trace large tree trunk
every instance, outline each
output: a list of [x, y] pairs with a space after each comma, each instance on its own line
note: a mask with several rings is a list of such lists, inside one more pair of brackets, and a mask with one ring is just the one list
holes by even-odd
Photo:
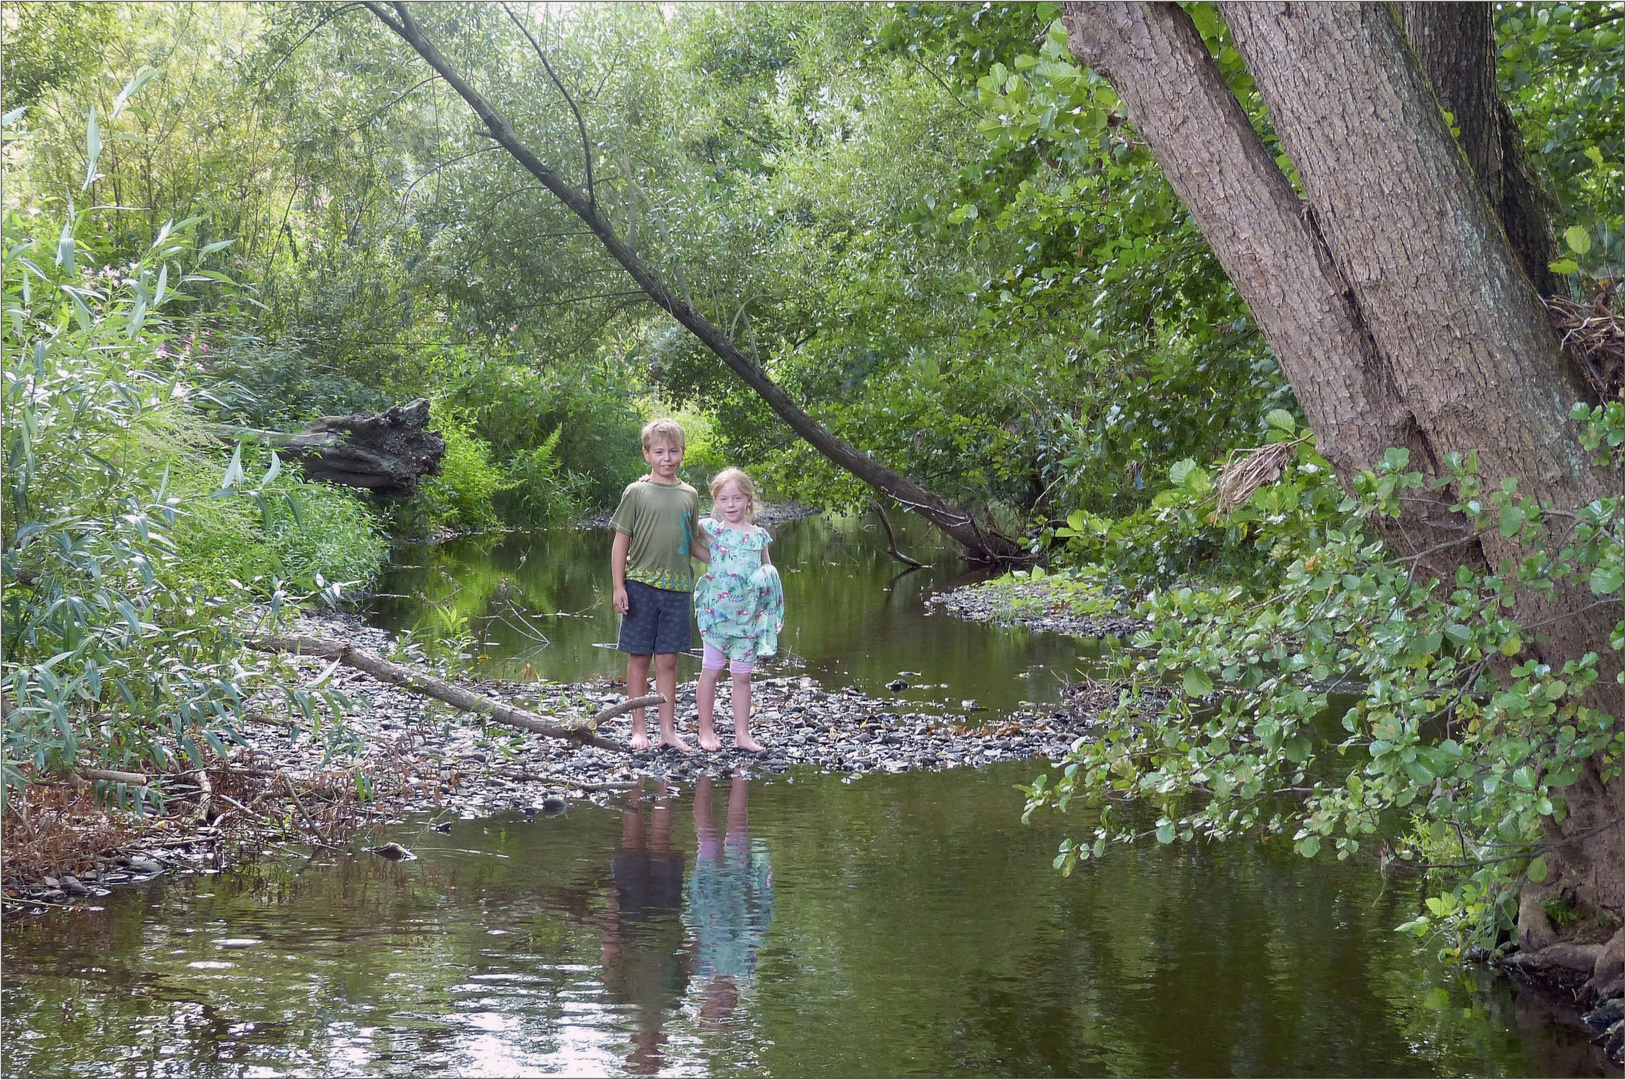
[[518, 138], [505, 116], [465, 80], [414, 19], [407, 4], [398, 2], [388, 5], [370, 0], [365, 5], [374, 16], [416, 51], [471, 107], [496, 142], [587, 225], [609, 254], [621, 264], [647, 296], [689, 330], [774, 410], [800, 437], [830, 461], [893, 500], [924, 517], [965, 548], [971, 559], [993, 562], [1019, 561], [1027, 557], [1024, 545], [998, 532], [985, 531], [970, 513], [952, 505], [841, 440], [803, 410], [766, 372], [737, 348], [727, 334], [678, 296], [621, 240], [590, 197], [560, 178]]
[[[1522, 135], [1498, 88], [1493, 10], [1489, 3], [1415, 2], [1398, 5], [1405, 33], [1443, 108], [1452, 115], [1459, 141], [1528, 279], [1543, 298], [1571, 299], [1567, 279], [1549, 267], [1559, 254], [1552, 228], [1558, 205], [1545, 186], [1528, 153]], [[1573, 376], [1589, 404], [1601, 404], [1608, 381], [1583, 347], [1565, 350]], [[1562, 320], [1562, 311], [1552, 313], [1555, 326]]]
[[[1188, 16], [1174, 4], [1066, 4], [1064, 10], [1074, 56], [1109, 78], [1174, 187], [1187, 204], [1280, 360], [1324, 452], [1344, 478], [1374, 462], [1388, 444], [1411, 449], [1413, 465], [1433, 474], [1446, 451], [1479, 451], [1483, 476], [1520, 478], [1520, 489], [1566, 512], [1619, 487], [1619, 478], [1592, 466], [1579, 447], [1567, 410], [1583, 396], [1564, 359], [1541, 302], [1386, 5], [1370, 4], [1220, 4], [1306, 194], [1300, 203], [1214, 66]], [[1592, 774], [1564, 793], [1572, 811], [1567, 821], [1546, 823], [1560, 846], [1551, 890], [1566, 890], [1584, 906], [1621, 916], [1620, 780], [1604, 786]], [[1619, 609], [1601, 605], [1583, 588], [1561, 588], [1546, 596], [1526, 592], [1517, 615], [1545, 633], [1533, 650], [1555, 668], [1590, 651], [1604, 659], [1588, 704], [1619, 716], [1619, 657], [1608, 642]], [[1442, 534], [1463, 538], [1449, 558], [1485, 567], [1527, 553], [1495, 534], [1471, 540], [1467, 524], [1436, 503], [1415, 508], [1387, 538], [1403, 551], [1427, 548]]]
[[440, 433], [425, 430], [429, 411], [427, 400], [419, 399], [406, 404], [394, 406], [384, 412], [318, 418], [298, 433], [275, 432], [230, 425], [218, 425], [210, 430], [228, 444], [251, 439], [276, 450], [295, 461], [310, 479], [365, 489], [383, 497], [403, 498], [414, 494], [422, 477], [438, 475], [446, 446]]
[[[1568, 412], [1584, 392], [1572, 378], [1545, 308], [1521, 267], [1385, 4], [1224, 4], [1220, 5], [1285, 148], [1299, 170], [1308, 203], [1373, 342], [1432, 454], [1476, 451], [1487, 478], [1519, 477], [1521, 491], [1569, 512], [1618, 487], [1618, 479], [1590, 464]], [[1542, 655], [1556, 666], [1592, 650], [1606, 656], [1616, 614], [1594, 605], [1591, 594], [1582, 588], [1527, 595], [1519, 614], [1529, 623], [1552, 623]], [[1479, 541], [1489, 566], [1529, 552], [1493, 532]], [[1619, 705], [1600, 695], [1596, 707]]]

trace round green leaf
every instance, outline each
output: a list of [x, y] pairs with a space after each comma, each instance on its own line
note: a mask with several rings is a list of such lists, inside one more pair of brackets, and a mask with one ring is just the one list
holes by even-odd
[[1572, 225], [1565, 230], [1565, 242], [1571, 250], [1578, 254], [1586, 254], [1590, 251], [1592, 244], [1590, 232], [1580, 225]]

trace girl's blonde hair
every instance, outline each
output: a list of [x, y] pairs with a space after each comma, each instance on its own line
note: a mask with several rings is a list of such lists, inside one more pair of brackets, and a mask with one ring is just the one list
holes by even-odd
[[751, 519], [759, 509], [759, 505], [754, 484], [749, 475], [739, 468], [730, 467], [717, 474], [712, 480], [709, 489], [714, 502], [723, 487], [730, 483], [737, 485], [739, 489], [748, 499], [747, 520]]

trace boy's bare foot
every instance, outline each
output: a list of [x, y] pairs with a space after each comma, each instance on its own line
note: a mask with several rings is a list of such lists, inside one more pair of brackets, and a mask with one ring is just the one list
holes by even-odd
[[741, 736], [737, 735], [735, 741], [735, 745], [737, 749], [751, 753], [761, 753], [765, 748], [753, 740], [748, 736]]
[[692, 754], [696, 751], [678, 736], [675, 735], [669, 740], [663, 736], [659, 745], [663, 748], [671, 748], [685, 754]]
[[698, 743], [701, 749], [707, 752], [715, 752], [721, 749], [722, 745], [720, 741], [715, 734], [709, 736], [703, 735], [699, 736]]
[[646, 733], [642, 732], [636, 732], [631, 735], [629, 739], [629, 748], [633, 750], [644, 750], [650, 748], [650, 741]]

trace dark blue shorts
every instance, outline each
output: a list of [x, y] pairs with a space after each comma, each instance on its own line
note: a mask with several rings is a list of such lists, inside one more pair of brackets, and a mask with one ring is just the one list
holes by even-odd
[[691, 646], [692, 592], [659, 589], [637, 581], [627, 581], [625, 585], [628, 597], [629, 610], [622, 618], [618, 647], [620, 651], [634, 655], [645, 655], [690, 652]]

